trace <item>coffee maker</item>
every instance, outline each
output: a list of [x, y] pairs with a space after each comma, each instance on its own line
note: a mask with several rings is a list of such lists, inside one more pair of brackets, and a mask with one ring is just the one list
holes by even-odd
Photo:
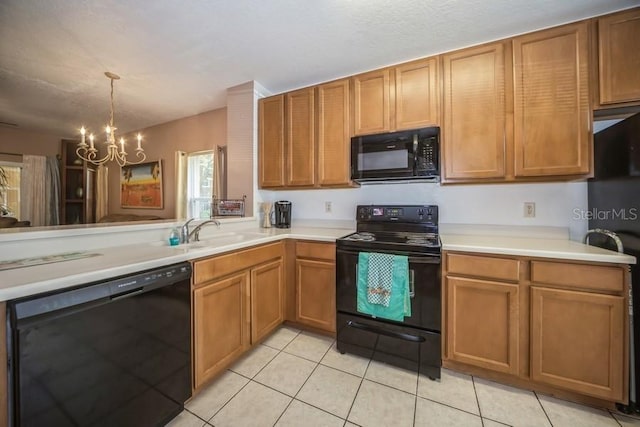
[[280, 228], [291, 228], [291, 211], [292, 205], [290, 201], [276, 201], [274, 205], [275, 209], [275, 216], [274, 223], [275, 227]]

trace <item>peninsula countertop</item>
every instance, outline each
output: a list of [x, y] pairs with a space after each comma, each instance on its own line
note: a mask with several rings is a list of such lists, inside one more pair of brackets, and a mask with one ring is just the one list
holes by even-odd
[[[294, 225], [291, 229], [263, 229], [251, 224], [229, 232], [222, 227], [198, 242], [170, 247], [165, 240], [100, 248], [87, 249], [85, 253], [97, 255], [84, 258], [0, 271], [0, 302], [112, 278], [172, 264], [196, 259], [288, 238], [295, 239], [331, 242], [355, 231], [351, 228], [334, 228], [299, 226]], [[497, 236], [450, 233], [440, 233], [443, 251], [456, 251], [562, 259], [569, 260], [623, 264], [636, 264], [634, 257], [560, 238]]]
[[340, 228], [294, 227], [287, 229], [261, 229], [254, 227], [227, 233], [224, 229], [197, 242], [170, 247], [166, 241], [157, 241], [149, 243], [141, 243], [86, 251], [90, 253], [99, 255], [83, 258], [0, 271], [0, 302], [107, 279], [173, 264], [257, 245], [273, 242], [288, 238], [295, 239], [334, 242], [338, 238], [351, 233], [355, 230]]

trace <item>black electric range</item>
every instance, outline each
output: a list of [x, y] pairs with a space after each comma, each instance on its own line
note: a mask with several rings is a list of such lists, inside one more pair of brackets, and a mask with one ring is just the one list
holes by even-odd
[[[438, 207], [433, 205], [360, 205], [356, 210], [357, 224], [356, 232], [338, 239], [336, 243], [336, 295], [337, 317], [337, 347], [340, 352], [353, 353], [423, 373], [433, 379], [440, 378], [441, 354], [441, 283], [440, 259], [441, 248], [438, 232]], [[395, 321], [370, 315], [358, 310], [358, 265], [361, 252], [407, 256], [411, 307], [411, 315], [404, 317], [404, 321]]]

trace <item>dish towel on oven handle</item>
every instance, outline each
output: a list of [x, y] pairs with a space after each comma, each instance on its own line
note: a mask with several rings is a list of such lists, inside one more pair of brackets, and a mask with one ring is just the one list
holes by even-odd
[[407, 317], [411, 317], [411, 304], [409, 292], [409, 272], [407, 256], [375, 253], [360, 252], [358, 261], [357, 282], [357, 311], [373, 316], [401, 322]]

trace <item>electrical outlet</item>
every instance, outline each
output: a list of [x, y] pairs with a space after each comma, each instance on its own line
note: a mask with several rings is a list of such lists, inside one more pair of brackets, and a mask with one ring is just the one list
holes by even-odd
[[534, 218], [535, 216], [535, 202], [525, 202], [524, 205], [524, 217], [527, 218]]
[[331, 213], [332, 211], [332, 202], [330, 201], [326, 201], [325, 204], [325, 213]]

